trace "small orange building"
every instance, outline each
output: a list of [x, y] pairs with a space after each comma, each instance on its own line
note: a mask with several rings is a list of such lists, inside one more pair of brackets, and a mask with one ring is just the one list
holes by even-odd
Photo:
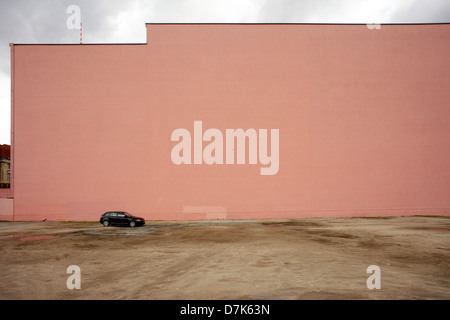
[[86, 44], [48, 45], [11, 44], [12, 94], [12, 191], [14, 198], [14, 220], [97, 220], [105, 210], [126, 210], [150, 220], [280, 218], [407, 215], [424, 214], [450, 215], [450, 24], [416, 24], [382, 25], [380, 29], [361, 24], [147, 24], [147, 44]]

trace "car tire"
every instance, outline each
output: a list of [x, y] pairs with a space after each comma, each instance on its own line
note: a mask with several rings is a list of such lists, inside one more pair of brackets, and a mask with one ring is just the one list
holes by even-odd
[[130, 221], [129, 224], [130, 227], [135, 227], [136, 226], [136, 222], [134, 221]]
[[104, 222], [103, 220], [103, 225], [104, 227], [108, 227], [110, 225], [109, 221], [105, 220]]

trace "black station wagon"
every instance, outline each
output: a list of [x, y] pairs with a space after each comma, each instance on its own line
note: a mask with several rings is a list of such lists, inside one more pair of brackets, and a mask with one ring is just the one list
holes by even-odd
[[99, 222], [104, 226], [106, 227], [111, 225], [122, 226], [126, 226], [133, 227], [143, 225], [145, 224], [145, 219], [143, 218], [134, 216], [126, 212], [122, 211], [111, 211], [109, 212], [105, 212], [101, 217]]

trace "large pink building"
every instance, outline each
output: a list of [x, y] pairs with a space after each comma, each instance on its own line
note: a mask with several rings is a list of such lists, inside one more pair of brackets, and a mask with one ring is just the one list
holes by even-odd
[[3, 216], [15, 220], [97, 220], [104, 211], [125, 210], [150, 219], [231, 219], [408, 215], [422, 214], [450, 215], [450, 24], [383, 25], [379, 28], [362, 25], [298, 24], [147, 24], [147, 44], [101, 44], [35, 45], [11, 44], [12, 92], [12, 173], [13, 214]]

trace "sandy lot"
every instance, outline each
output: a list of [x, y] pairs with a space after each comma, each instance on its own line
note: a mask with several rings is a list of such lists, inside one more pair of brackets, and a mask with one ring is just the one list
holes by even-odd
[[[105, 227], [92, 222], [0, 222], [0, 299], [255, 299], [259, 300], [276, 299], [450, 299], [450, 219], [446, 217], [418, 217], [329, 219], [202, 221], [182, 222], [148, 221], [146, 226], [137, 228]], [[68, 277], [67, 269], [70, 264], [80, 266], [81, 289], [69, 290], [66, 284]], [[369, 290], [365, 281], [371, 275], [365, 272], [369, 265], [377, 265], [380, 269], [381, 288]]]

